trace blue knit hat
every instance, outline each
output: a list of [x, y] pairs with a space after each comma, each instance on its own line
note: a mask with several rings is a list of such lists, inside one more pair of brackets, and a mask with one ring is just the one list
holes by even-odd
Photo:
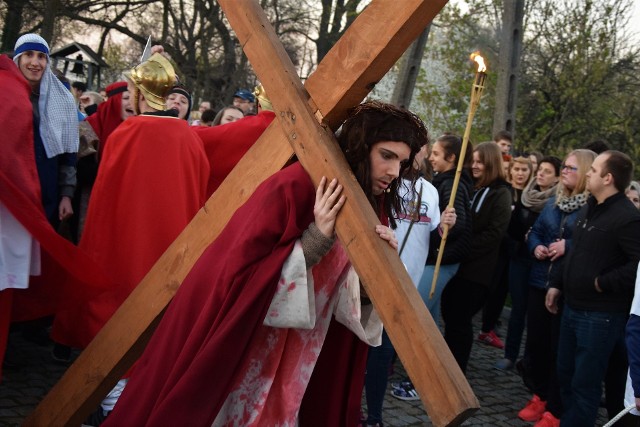
[[40, 36], [36, 34], [30, 33], [22, 36], [17, 40], [14, 49], [14, 59], [21, 54], [26, 51], [30, 50], [35, 51], [42, 52], [49, 56], [49, 47], [47, 42]]
[[78, 153], [78, 121], [77, 108], [72, 94], [53, 73], [49, 65], [49, 45], [42, 37], [36, 34], [30, 33], [22, 36], [16, 41], [13, 60], [17, 66], [21, 56], [27, 51], [35, 51], [44, 53], [47, 57], [47, 63], [39, 84], [39, 91], [38, 106], [40, 117], [39, 131], [48, 159], [63, 153]]

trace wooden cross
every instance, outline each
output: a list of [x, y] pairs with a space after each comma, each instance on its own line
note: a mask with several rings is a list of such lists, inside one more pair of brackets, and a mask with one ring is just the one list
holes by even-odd
[[338, 217], [336, 227], [337, 233], [376, 308], [395, 347], [422, 399], [435, 426], [460, 424], [480, 406], [396, 253], [376, 235], [374, 227], [379, 221], [352, 174], [332, 133], [343, 120], [349, 108], [358, 104], [442, 8], [448, 0], [376, 0], [364, 10], [321, 63], [303, 88], [294, 68], [258, 3], [250, 0], [218, 0], [271, 100], [277, 118], [175, 241], [166, 251], [125, 302], [25, 422], [25, 426], [76, 425], [81, 423], [140, 355], [166, 307], [185, 277], [204, 250], [218, 235], [234, 212], [253, 192], [262, 181], [283, 167], [294, 151], [316, 185], [322, 176], [338, 179], [348, 200]]

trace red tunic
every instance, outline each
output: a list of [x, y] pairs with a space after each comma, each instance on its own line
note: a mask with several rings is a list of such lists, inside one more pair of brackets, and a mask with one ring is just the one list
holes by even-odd
[[276, 116], [273, 112], [264, 110], [255, 116], [248, 116], [238, 121], [213, 127], [195, 126], [190, 128], [202, 139], [211, 167], [211, 173], [208, 185], [207, 196], [213, 194], [244, 155], [253, 145]]
[[80, 244], [111, 278], [115, 285], [107, 289], [96, 290], [78, 305], [74, 304], [56, 317], [52, 334], [58, 342], [76, 347], [85, 347], [92, 339], [193, 217], [204, 203], [209, 167], [200, 139], [191, 132], [186, 122], [173, 117], [140, 116], [129, 118], [112, 133], [105, 149], [87, 213], [86, 225]]

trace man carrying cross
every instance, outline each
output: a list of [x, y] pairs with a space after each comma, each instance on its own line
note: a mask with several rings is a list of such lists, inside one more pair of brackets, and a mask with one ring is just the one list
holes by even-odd
[[[307, 92], [297, 77], [294, 69], [257, 2], [219, 0], [262, 82], [276, 97], [271, 97], [278, 118], [232, 172], [229, 177], [161, 258], [111, 320], [26, 421], [25, 425], [80, 423], [142, 351], [161, 314], [207, 246], [215, 240], [239, 204], [246, 202], [258, 184], [281, 168], [294, 151], [317, 186], [323, 176], [336, 176], [344, 186], [343, 193], [349, 198], [336, 222], [336, 230], [381, 317], [389, 329], [389, 334], [417, 388], [434, 425], [448, 425], [461, 422], [478, 408], [478, 402], [421, 301], [397, 255], [374, 231], [379, 220], [351, 172], [342, 152], [328, 130], [338, 128], [350, 107], [358, 103], [424, 27], [447, 0], [407, 0], [400, 10], [385, 2], [373, 2], [356, 20], [306, 83]], [[390, 37], [381, 37], [378, 17], [386, 17], [385, 31]], [[441, 393], [433, 394], [427, 392], [436, 384]], [[409, 331], [401, 327], [409, 323], [416, 325]], [[400, 312], [393, 309], [399, 306], [408, 307]], [[126, 335], [121, 332], [121, 325], [126, 325]], [[367, 43], [353, 42], [367, 39]]]
[[[334, 180], [323, 179], [316, 192], [301, 164], [296, 163], [280, 172], [261, 185], [245, 205], [239, 209], [219, 236], [203, 254], [179, 290], [136, 368], [107, 425], [193, 424], [200, 425], [296, 425], [300, 404], [333, 317], [370, 345], [380, 342], [381, 324], [371, 305], [362, 305], [359, 282], [340, 244], [334, 241], [334, 221], [346, 199], [340, 195], [342, 186]], [[399, 211], [398, 178], [413, 161], [413, 157], [427, 141], [427, 130], [415, 115], [385, 104], [368, 103], [360, 106], [344, 125], [338, 141], [357, 179], [382, 220], [390, 216], [392, 207]], [[348, 354], [336, 354], [335, 363], [353, 363], [361, 369], [352, 373], [362, 384], [364, 361], [351, 361]], [[396, 248], [397, 241], [389, 228], [379, 224], [375, 231]]]

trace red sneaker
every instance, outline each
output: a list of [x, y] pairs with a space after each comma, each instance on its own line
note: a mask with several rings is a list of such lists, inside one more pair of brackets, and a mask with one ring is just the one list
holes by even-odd
[[546, 405], [546, 401], [542, 401], [536, 394], [533, 397], [522, 410], [518, 413], [518, 417], [524, 421], [531, 422], [535, 422], [541, 419], [545, 411]]
[[504, 349], [504, 344], [501, 339], [497, 336], [493, 330], [487, 333], [481, 332], [478, 336], [477, 340], [486, 344], [500, 349]]
[[542, 418], [533, 426], [536, 427], [559, 427], [560, 425], [560, 420], [558, 419], [549, 412], [545, 411], [542, 416]]

